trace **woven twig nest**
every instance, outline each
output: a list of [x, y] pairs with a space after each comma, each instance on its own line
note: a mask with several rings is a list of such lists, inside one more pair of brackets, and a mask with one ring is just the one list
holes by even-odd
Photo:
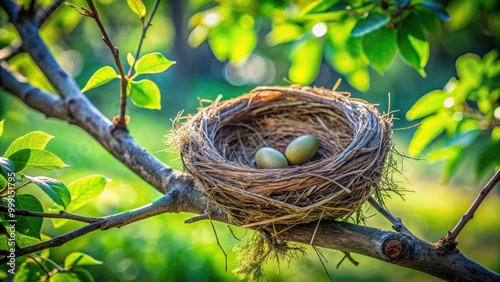
[[[227, 214], [231, 223], [243, 227], [258, 226], [264, 227], [271, 224], [286, 224], [293, 225], [318, 220], [322, 218], [345, 218], [360, 210], [361, 206], [370, 195], [378, 194], [387, 156], [392, 147], [391, 138], [391, 119], [378, 113], [374, 106], [362, 100], [350, 98], [346, 93], [339, 93], [324, 88], [292, 86], [288, 87], [260, 87], [245, 95], [223, 102], [218, 101], [202, 109], [182, 124], [178, 124], [174, 132], [175, 141], [180, 150], [185, 170], [190, 173], [207, 198]], [[254, 166], [254, 156], [257, 150], [264, 146], [271, 146], [283, 152], [291, 140], [305, 134], [314, 135], [319, 141], [318, 151], [311, 161], [304, 164], [280, 169], [259, 169]]]

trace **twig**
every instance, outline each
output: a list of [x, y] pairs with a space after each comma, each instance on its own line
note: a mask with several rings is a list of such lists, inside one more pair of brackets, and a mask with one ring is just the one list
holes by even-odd
[[114, 46], [101, 21], [97, 10], [93, 1], [91, 0], [87, 0], [89, 8], [92, 13], [91, 17], [94, 19], [103, 36], [103, 39], [105, 43], [109, 48], [112, 54], [117, 68], [120, 75], [120, 83], [121, 87], [120, 92], [120, 112], [116, 125], [115, 123], [116, 128], [126, 129], [125, 115], [126, 109], [126, 101], [127, 97], [126, 92], [127, 91], [128, 79], [125, 74], [122, 64], [119, 57], [119, 52], [118, 47]]
[[[0, 50], [0, 58], [7, 61], [23, 51], [22, 41], [18, 40], [5, 47]], [[43, 11], [40, 16], [38, 16], [35, 20], [38, 27], [42, 27], [47, 20], [54, 11], [62, 4], [64, 0], [56, 0], [51, 6]]]
[[359, 262], [354, 259], [349, 252], [343, 252], [344, 254], [344, 256], [339, 262], [336, 266], [337, 270], [339, 268], [343, 261], [347, 258], [354, 266], [358, 266], [359, 264]]
[[192, 223], [203, 220], [208, 219], [209, 219], [209, 217], [208, 213], [203, 213], [203, 214], [192, 217], [185, 220], [184, 223]]
[[156, 0], [152, 9], [149, 17], [145, 25], [143, 22], [143, 27], [140, 39], [134, 55], [134, 61], [127, 74], [127, 77], [131, 78], [133, 70], [137, 61], [139, 57], [143, 42], [146, 36], [146, 33], [148, 29], [151, 25], [152, 20], [155, 14], [157, 9], [160, 2], [160, 0]]
[[208, 217], [215, 236], [216, 242], [220, 249], [223, 253], [225, 257], [225, 270], [227, 273], [228, 267], [228, 258], [227, 254], [220, 243], [216, 230], [209, 212], [207, 212]]
[[[102, 218], [96, 218], [81, 216], [73, 214], [68, 213], [64, 211], [60, 211], [59, 213], [52, 213], [38, 212], [26, 210], [15, 210], [15, 214], [21, 216], [33, 217], [52, 218], [56, 218], [67, 219], [84, 222], [89, 223], [97, 222], [98, 221], [102, 220]], [[4, 212], [8, 212], [8, 207], [1, 205], [0, 206], [0, 211]]]
[[462, 230], [465, 226], [473, 217], [478, 208], [481, 204], [488, 194], [495, 186], [500, 180], [500, 170], [497, 170], [493, 176], [488, 182], [482, 189], [470, 207], [467, 211], [461, 218], [457, 224], [453, 229], [445, 238], [445, 241], [454, 242], [457, 237]]
[[[72, 240], [80, 237], [96, 230], [106, 230], [114, 227], [118, 228], [140, 220], [171, 211], [174, 206], [173, 205], [179, 194], [177, 190], [173, 190], [154, 202], [134, 210], [121, 213], [105, 217], [97, 221], [62, 235], [55, 237], [50, 240], [34, 245], [18, 249], [17, 249], [15, 253], [17, 257], [36, 252], [42, 250], [55, 247], [60, 246]], [[0, 259], [0, 265], [6, 263], [10, 258], [4, 257]]]
[[387, 210], [380, 205], [371, 195], [368, 199], [368, 203], [372, 206], [394, 225], [392, 226], [394, 230], [400, 233], [407, 234], [411, 234], [411, 233], [403, 224], [400, 218], [398, 218], [393, 215]]

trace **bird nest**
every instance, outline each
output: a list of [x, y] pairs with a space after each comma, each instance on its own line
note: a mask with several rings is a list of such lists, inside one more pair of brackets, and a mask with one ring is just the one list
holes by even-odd
[[[392, 147], [391, 136], [391, 119], [379, 113], [374, 106], [362, 100], [349, 97], [348, 93], [313, 87], [290, 86], [286, 87], [258, 87], [249, 93], [227, 101], [217, 101], [204, 108], [181, 124], [178, 119], [173, 134], [186, 171], [191, 174], [195, 182], [209, 200], [227, 214], [230, 223], [244, 227], [264, 227], [275, 224], [295, 225], [325, 218], [347, 218], [357, 212], [370, 195], [379, 195], [382, 188], [381, 181], [387, 156]], [[314, 135], [319, 141], [317, 154], [308, 163], [277, 169], [256, 169], [254, 160], [256, 151], [263, 146], [274, 147], [283, 153], [291, 140], [305, 134]]]

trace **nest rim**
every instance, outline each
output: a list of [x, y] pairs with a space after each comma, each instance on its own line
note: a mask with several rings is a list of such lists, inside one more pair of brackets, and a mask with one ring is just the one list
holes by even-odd
[[[292, 225], [309, 222], [325, 218], [349, 218], [352, 214], [361, 212], [361, 205], [373, 194], [377, 194], [383, 183], [386, 159], [392, 149], [392, 120], [389, 116], [379, 114], [376, 108], [364, 100], [351, 98], [349, 93], [332, 91], [325, 88], [293, 86], [287, 87], [259, 87], [244, 95], [225, 101], [216, 101], [181, 123], [177, 120], [173, 129], [174, 143], [180, 150], [185, 170], [193, 176], [195, 182], [209, 200], [227, 214], [230, 222], [241, 227], [264, 227], [271, 224], [283, 224]], [[261, 129], [271, 130], [274, 122], [278, 129], [285, 124], [282, 117], [270, 116], [270, 109], [288, 112], [286, 116], [291, 118], [300, 107], [314, 112], [307, 116], [315, 118], [319, 121], [305, 132], [317, 137], [320, 143], [316, 158], [304, 164], [277, 169], [259, 169], [251, 166], [251, 159], [258, 147], [258, 139], [261, 139], [260, 146], [269, 145], [269, 132]], [[347, 143], [342, 134], [335, 142], [340, 140], [344, 142], [340, 148], [330, 149], [322, 131], [333, 131], [331, 124], [343, 126], [351, 131], [352, 139]], [[329, 190], [312, 200], [301, 204], [299, 198], [306, 198], [315, 192], [313, 187], [320, 185], [325, 190]], [[326, 171], [331, 168], [346, 168], [346, 164], [355, 165], [339, 174], [333, 174]], [[282, 186], [291, 187], [295, 185], [296, 189], [287, 189], [278, 198], [274, 186]], [[317, 113], [318, 109], [306, 109], [308, 105], [318, 106], [333, 110], [327, 113]], [[239, 132], [231, 135], [232, 140], [221, 140], [220, 136], [226, 136], [234, 131]], [[238, 143], [242, 145], [248, 149], [236, 149]], [[253, 140], [243, 142], [241, 135]], [[239, 150], [231, 157], [230, 149]], [[344, 196], [353, 195], [353, 191], [357, 191], [355, 197]], [[257, 133], [255, 139], [250, 133]], [[246, 123], [250, 121], [253, 128]], [[331, 133], [332, 138], [338, 136]]]

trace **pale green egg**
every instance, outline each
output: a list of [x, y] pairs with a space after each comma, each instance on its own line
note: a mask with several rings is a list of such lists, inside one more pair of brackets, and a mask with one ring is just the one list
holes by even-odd
[[311, 135], [303, 135], [296, 138], [290, 142], [286, 149], [285, 155], [290, 165], [299, 165], [304, 163], [308, 161], [313, 158], [316, 153], [318, 149], [318, 142], [317, 138]]
[[288, 163], [285, 157], [281, 152], [274, 148], [270, 147], [263, 147], [258, 149], [255, 155], [255, 160], [258, 168], [271, 169], [288, 167]]

